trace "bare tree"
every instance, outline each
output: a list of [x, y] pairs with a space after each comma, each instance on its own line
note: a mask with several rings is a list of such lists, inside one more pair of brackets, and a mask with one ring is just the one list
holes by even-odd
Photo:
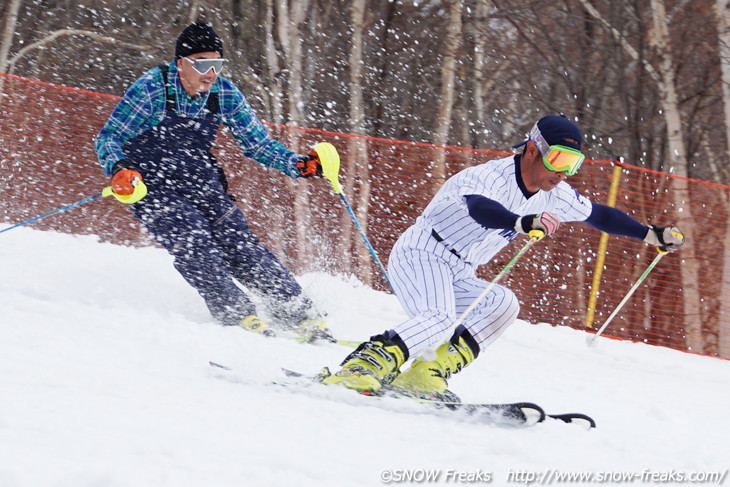
[[[6, 7], [7, 10], [5, 24], [3, 28], [3, 32], [2, 39], [0, 39], [0, 72], [7, 72], [8, 62], [8, 58], [13, 40], [13, 37], [16, 29], [18, 13], [21, 5], [21, 0], [13, 0]], [[0, 75], [0, 104], [2, 104], [2, 97], [5, 80], [5, 78]]]
[[[449, 20], [441, 70], [441, 89], [434, 133], [434, 144], [444, 147], [448, 142], [452, 113], [454, 105], [454, 82], [456, 75], [456, 64], [457, 52], [461, 41], [463, 24], [462, 19], [463, 0], [451, 0], [448, 5]], [[437, 151], [434, 163], [434, 187], [441, 187], [446, 176], [445, 157], [445, 151], [441, 149]]]
[[272, 116], [271, 121], [278, 124], [284, 124], [283, 111], [283, 106], [284, 78], [281, 74], [281, 69], [274, 37], [274, 15], [273, 0], [266, 0], [265, 4], [266, 8], [263, 23], [265, 27], [265, 58], [268, 71], [269, 99], [269, 112]]
[[[349, 120], [350, 131], [355, 134], [362, 135], [366, 134], [363, 92], [363, 59], [366, 1], [362, 0], [353, 0], [351, 7], [352, 40], [350, 48], [349, 59], [350, 74], [349, 83], [350, 105], [349, 111], [350, 115]], [[348, 168], [352, 178], [350, 194], [355, 192], [354, 184], [357, 182], [356, 214], [364, 232], [367, 232], [367, 218], [369, 206], [370, 190], [369, 170], [367, 152], [367, 142], [365, 138], [358, 137], [349, 139], [348, 144]], [[356, 246], [360, 268], [367, 268], [369, 261], [369, 253], [363, 242], [356, 240]], [[340, 228], [347, 229], [345, 233], [346, 243], [343, 248], [349, 250], [352, 244], [352, 225], [344, 220]], [[372, 284], [371, 273], [363, 273], [365, 284]], [[348, 217], [343, 214], [343, 220]], [[347, 261], [346, 256], [342, 261]]]
[[[4, 25], [2, 38], [0, 41], [0, 72], [7, 72], [7, 64], [14, 34], [16, 29], [18, 14], [21, 4], [21, 0], [12, 0], [6, 7], [7, 11], [5, 17], [6, 17]], [[0, 92], [2, 91], [0, 84]]]
[[[716, 10], [717, 26], [719, 42], [719, 59], [722, 85], [724, 120], [724, 125], [726, 137], [726, 159], [730, 161], [730, 0], [716, 0], [715, 6]], [[718, 178], [719, 181], [725, 178]]]
[[202, 9], [201, 0], [192, 0], [187, 20], [188, 24], [192, 23], [198, 20], [200, 13]]
[[279, 0], [276, 4], [276, 12], [278, 17], [277, 30], [284, 55], [285, 65], [288, 71], [288, 101], [287, 124], [300, 125], [302, 121], [303, 98], [302, 77], [303, 58], [301, 28], [309, 8], [309, 0], [300, 0], [292, 1], [290, 5], [287, 0]]
[[[475, 16], [475, 22], [476, 26], [475, 31], [474, 54], [473, 66], [474, 72], [473, 83], [474, 115], [476, 119], [476, 126], [479, 127], [486, 116], [485, 111], [485, 104], [484, 100], [486, 91], [485, 80], [486, 77], [485, 70], [487, 46], [486, 37], [478, 26], [486, 23], [490, 6], [489, 0], [477, 0]], [[478, 146], [476, 136], [472, 144]]]
[[[677, 209], [677, 224], [687, 232], [695, 228], [691, 198], [686, 178], [688, 177], [687, 156], [685, 150], [682, 126], [674, 76], [674, 66], [664, 0], [651, 0], [654, 26], [652, 38], [657, 49], [660, 61], [658, 86], [663, 104], [669, 147], [670, 171], [681, 177], [672, 179], [674, 202]], [[682, 266], [682, 276], [685, 318], [688, 331], [689, 344], [693, 350], [699, 351], [703, 349], [702, 341], [699, 284], [699, 272], [695, 246], [691, 245], [682, 253], [686, 264]]]
[[83, 36], [88, 37], [99, 42], [141, 51], [148, 51], [152, 47], [148, 45], [143, 45], [121, 41], [118, 38], [101, 35], [95, 32], [87, 30], [69, 29], [62, 29], [50, 33], [45, 37], [38, 41], [31, 43], [20, 50], [7, 61], [6, 68], [8, 74], [14, 73], [16, 63], [29, 52], [35, 49], [43, 48], [46, 45], [60, 38], [72, 36]]
[[[302, 125], [302, 113], [304, 102], [302, 84], [303, 58], [301, 29], [305, 18], [308, 13], [309, 0], [297, 0], [290, 2], [286, 0], [277, 0], [274, 5], [276, 16], [276, 30], [282, 50], [283, 63], [288, 74], [288, 102], [286, 118], [287, 124], [297, 126]], [[303, 188], [298, 181], [290, 180], [286, 183], [295, 196], [294, 206], [297, 241], [302, 242], [307, 241], [311, 232], [307, 209], [309, 205], [309, 196], [307, 190]], [[291, 147], [296, 149], [298, 145], [298, 140], [290, 139], [289, 143]]]
[[[717, 0], [715, 5], [719, 43], [719, 58], [722, 83], [724, 123], [726, 147], [726, 160], [730, 162], [730, 0]], [[720, 295], [730, 295], [730, 271], [725, 266], [722, 273]], [[720, 299], [720, 316], [730, 316], [730, 300]], [[726, 340], [719, 340], [720, 344], [719, 354], [726, 357], [730, 352], [730, 343]], [[725, 246], [724, 262], [730, 262], [730, 246]], [[730, 225], [727, 225], [725, 233], [725, 240], [730, 239]], [[722, 192], [727, 206], [727, 192]], [[719, 176], [718, 180], [726, 179]], [[721, 348], [724, 344], [725, 349]]]
[[[677, 90], [674, 74], [674, 64], [665, 8], [663, 0], [650, 0], [653, 28], [649, 33], [651, 44], [656, 47], [657, 68], [637, 50], [622, 33], [609, 22], [589, 0], [580, 0], [586, 11], [603, 25], [614, 37], [629, 56], [639, 62], [655, 84], [659, 93], [665, 127], [668, 149], [666, 162], [670, 171], [684, 178], [688, 177], [688, 165]], [[687, 321], [692, 348], [698, 350], [702, 348], [701, 343], [698, 280], [699, 275], [693, 246], [682, 252], [686, 262], [682, 269], [682, 275], [685, 309], [685, 317]], [[673, 190], [674, 203], [677, 210], [677, 224], [686, 231], [690, 232], [695, 227], [688, 185], [686, 179], [677, 178], [672, 180], [674, 185]]]

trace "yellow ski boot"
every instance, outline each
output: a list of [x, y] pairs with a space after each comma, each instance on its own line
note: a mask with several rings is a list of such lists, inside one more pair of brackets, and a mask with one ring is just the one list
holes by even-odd
[[448, 399], [456, 396], [448, 390], [447, 380], [453, 375], [457, 373], [474, 361], [479, 352], [478, 344], [465, 328], [460, 327], [450, 341], [439, 346], [435, 352], [435, 357], [427, 359], [421, 356], [414, 360], [410, 368], [406, 370], [396, 377], [390, 385], [395, 388], [401, 389], [404, 393], [419, 397], [434, 399]]
[[408, 358], [408, 349], [398, 335], [390, 336], [386, 334], [371, 337], [369, 341], [363, 343], [343, 361], [341, 370], [321, 381], [325, 384], [337, 384], [361, 392], [376, 392], [382, 387], [383, 383], [388, 383], [398, 373], [399, 369]]
[[327, 327], [326, 323], [323, 319], [320, 318], [316, 319], [304, 319], [298, 323], [294, 330], [299, 336], [298, 341], [305, 343], [313, 343], [319, 341], [336, 342], [336, 341]]
[[261, 334], [265, 336], [271, 337], [275, 336], [274, 330], [269, 329], [267, 324], [258, 317], [254, 315], [250, 315], [242, 319], [239, 324], [242, 328], [248, 331], [255, 333]]

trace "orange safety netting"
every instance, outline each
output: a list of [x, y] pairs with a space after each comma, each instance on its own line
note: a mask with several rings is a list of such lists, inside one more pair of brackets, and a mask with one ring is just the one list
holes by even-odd
[[[730, 294], [730, 281], [725, 270], [730, 187], [677, 177], [622, 164], [616, 205], [643, 222], [670, 223], [689, 213], [694, 218], [681, 226], [689, 241], [682, 251], [664, 257], [609, 326], [604, 335], [730, 359], [730, 313], [725, 304]], [[94, 154], [93, 139], [120, 98], [1, 74], [3, 88], [0, 103], [0, 221], [10, 224], [29, 219], [99, 192], [107, 183]], [[296, 180], [244, 158], [230, 135], [221, 130], [214, 150], [228, 173], [230, 188], [256, 234], [295, 274], [318, 270], [333, 273], [351, 273], [377, 288], [386, 290], [388, 285], [364, 245], [340, 199], [324, 180]], [[303, 154], [316, 142], [327, 141], [335, 144], [342, 158], [341, 180], [350, 203], [381, 260], [387, 265], [388, 254], [397, 237], [413, 222], [442, 183], [434, 161], [444, 158], [446, 178], [467, 166], [502, 157], [506, 153], [428, 145], [269, 124], [273, 136]], [[584, 224], [563, 224], [557, 236], [537, 243], [500, 282], [515, 291], [522, 305], [520, 319], [584, 329], [601, 233]], [[126, 207], [107, 197], [32, 224], [34, 228], [100, 236], [102, 240], [128, 245], [153, 245]], [[636, 240], [613, 236], [609, 238], [592, 329], [600, 327], [655, 256], [657, 251]], [[593, 201], [606, 202], [616, 161], [587, 161], [570, 183]], [[492, 279], [526, 242], [519, 237], [479, 272], [482, 278]], [[374, 333], [396, 323], [374, 324]], [[677, 188], [685, 188], [687, 197], [677, 198]], [[691, 282], [690, 276], [700, 276], [699, 282]]]

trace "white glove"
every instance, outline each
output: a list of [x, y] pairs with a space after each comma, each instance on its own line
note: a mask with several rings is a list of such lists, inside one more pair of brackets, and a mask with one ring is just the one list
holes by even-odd
[[685, 242], [685, 236], [677, 227], [673, 226], [664, 227], [655, 225], [650, 225], [647, 234], [643, 240], [649, 245], [656, 246], [660, 251], [667, 252], [677, 251]]
[[526, 215], [518, 218], [515, 225], [515, 229], [518, 233], [527, 234], [533, 230], [539, 230], [543, 232], [545, 236], [553, 234], [558, 229], [560, 222], [559, 218], [554, 214], [547, 212], [541, 212], [543, 213]]

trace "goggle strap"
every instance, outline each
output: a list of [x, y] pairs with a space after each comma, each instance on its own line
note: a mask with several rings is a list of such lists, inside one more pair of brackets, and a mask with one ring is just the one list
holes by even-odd
[[[536, 123], [531, 130], [529, 136], [529, 140], [532, 140], [536, 145], [543, 159], [544, 164], [548, 169], [559, 172], [565, 172], [570, 176], [574, 175], [582, 164], [584, 156], [580, 151], [566, 146], [558, 145], [549, 145], [542, 135]], [[552, 164], [548, 159], [548, 158], [553, 150], [573, 156], [579, 156], [578, 162], [574, 162], [564, 168], [557, 169]]]

